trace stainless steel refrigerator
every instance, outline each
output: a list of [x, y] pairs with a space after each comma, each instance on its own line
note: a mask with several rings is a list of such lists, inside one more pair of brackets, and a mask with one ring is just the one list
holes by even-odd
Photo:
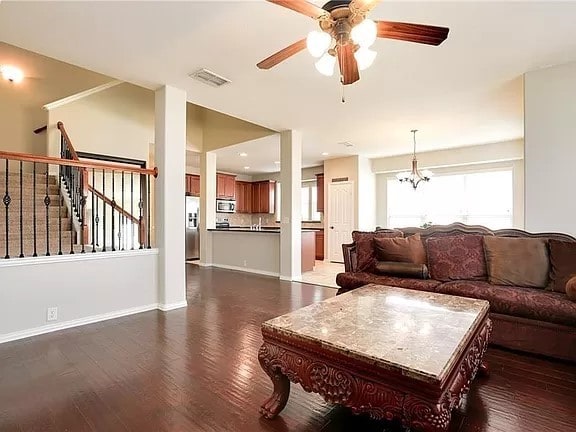
[[186, 212], [186, 260], [190, 260], [199, 259], [199, 249], [200, 245], [199, 238], [200, 234], [199, 229], [199, 217], [200, 201], [199, 197], [194, 197], [186, 196], [186, 206], [185, 204]]

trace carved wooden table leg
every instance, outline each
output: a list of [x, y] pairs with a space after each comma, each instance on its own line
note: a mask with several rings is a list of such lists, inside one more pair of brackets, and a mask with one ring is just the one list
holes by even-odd
[[451, 407], [449, 401], [445, 401], [434, 405], [408, 395], [406, 399], [406, 405], [404, 409], [404, 417], [403, 422], [411, 431], [418, 432], [446, 432], [449, 426], [451, 417]]
[[484, 361], [482, 361], [479, 367], [478, 372], [479, 376], [486, 377], [490, 376], [490, 372], [488, 364]]
[[271, 379], [274, 387], [272, 395], [263, 403], [259, 411], [265, 418], [271, 419], [277, 416], [285, 407], [289, 398], [290, 390], [290, 381], [281, 371], [278, 365], [275, 365], [273, 360], [270, 356], [266, 344], [265, 344], [260, 348], [259, 355], [259, 361], [262, 368]]

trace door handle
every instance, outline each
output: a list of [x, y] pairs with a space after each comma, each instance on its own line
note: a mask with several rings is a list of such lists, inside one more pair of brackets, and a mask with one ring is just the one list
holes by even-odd
[[330, 229], [334, 229], [334, 226], [330, 226]]

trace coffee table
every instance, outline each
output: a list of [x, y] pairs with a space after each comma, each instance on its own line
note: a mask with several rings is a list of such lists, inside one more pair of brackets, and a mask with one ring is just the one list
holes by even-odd
[[488, 317], [489, 305], [486, 301], [377, 285], [369, 285], [262, 323], [263, 344], [258, 355], [261, 366], [274, 383], [273, 395], [263, 403], [259, 411], [265, 418], [273, 418], [283, 410], [289, 400], [290, 382], [301, 384], [305, 391], [319, 393], [326, 401], [347, 406], [355, 413], [365, 413], [376, 419], [400, 419], [403, 425], [415, 431], [434, 432], [447, 431], [452, 409], [458, 406], [478, 371], [488, 372], [482, 361], [491, 331], [491, 323]]

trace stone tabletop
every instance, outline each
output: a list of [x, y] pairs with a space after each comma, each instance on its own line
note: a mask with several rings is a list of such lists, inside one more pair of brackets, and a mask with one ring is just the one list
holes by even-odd
[[369, 361], [390, 369], [395, 369], [406, 375], [420, 380], [432, 382], [443, 381], [488, 313], [489, 305], [487, 301], [378, 285], [369, 285], [264, 322], [262, 326], [264, 330], [298, 339], [308, 340], [319, 343], [326, 349], [334, 350], [357, 359]]

